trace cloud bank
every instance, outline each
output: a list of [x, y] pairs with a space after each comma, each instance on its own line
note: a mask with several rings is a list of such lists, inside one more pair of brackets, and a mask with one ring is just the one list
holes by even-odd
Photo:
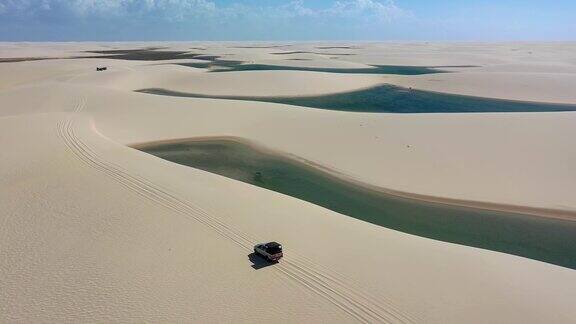
[[40, 39], [65, 40], [143, 40], [240, 39], [329, 39], [333, 35], [341, 36], [367, 26], [373, 29], [388, 25], [396, 21], [411, 17], [410, 13], [402, 8], [393, 0], [343, 0], [331, 1], [293, 0], [288, 2], [279, 0], [136, 0], [0, 0], [0, 40], [21, 39], [36, 40]]
[[217, 5], [215, 1], [205, 0], [0, 0], [0, 15], [5, 16], [33, 18], [41, 18], [46, 15], [55, 14], [70, 18], [115, 18], [136, 19], [149, 16], [153, 16], [171, 22], [176, 22], [192, 18], [226, 18], [235, 16], [261, 14], [270, 16], [292, 17], [296, 16], [307, 17], [368, 17], [381, 19], [385, 21], [403, 17], [409, 14], [396, 5], [395, 0], [344, 0], [336, 1], [326, 8], [314, 9], [307, 7], [305, 0], [295, 0], [287, 3], [274, 6], [264, 6], [256, 4], [247, 5], [240, 2], [231, 2], [226, 5]]
[[0, 41], [41, 40], [281, 40], [524, 40], [573, 40], [576, 33], [573, 14], [576, 10], [576, 3], [572, 0], [558, 0], [553, 2], [485, 0], [480, 2], [459, 1], [399, 0], [0, 0]]

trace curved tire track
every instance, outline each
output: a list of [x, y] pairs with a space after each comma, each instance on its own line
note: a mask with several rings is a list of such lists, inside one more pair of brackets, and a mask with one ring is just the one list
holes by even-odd
[[[192, 219], [204, 225], [223, 237], [231, 241], [244, 250], [251, 251], [256, 240], [249, 235], [231, 227], [212, 216], [207, 212], [194, 204], [171, 193], [166, 189], [140, 176], [130, 173], [119, 165], [104, 159], [76, 134], [73, 115], [57, 123], [57, 133], [69, 151], [80, 161], [85, 165], [102, 173], [111, 178], [121, 185], [146, 199], [154, 202], [181, 215]], [[361, 322], [368, 323], [380, 322], [387, 323], [415, 323], [420, 321], [415, 315], [406, 313], [393, 306], [391, 302], [371, 296], [363, 292], [361, 288], [342, 276], [294, 253], [287, 253], [284, 259], [274, 268], [279, 272], [327, 300], [352, 317]], [[74, 107], [74, 113], [80, 113], [86, 106], [86, 100], [82, 97]]]

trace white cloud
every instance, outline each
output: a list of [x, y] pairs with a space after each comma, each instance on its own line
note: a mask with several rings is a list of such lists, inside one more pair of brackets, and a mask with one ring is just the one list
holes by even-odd
[[110, 15], [114, 16], [135, 14], [136, 15], [147, 14], [159, 14], [165, 16], [169, 14], [176, 16], [191, 14], [196, 14], [217, 9], [215, 3], [209, 0], [0, 0], [0, 14], [32, 14], [42, 12], [57, 11], [61, 14], [72, 14], [80, 17]]
[[280, 6], [279, 10], [276, 10], [276, 12], [282, 12], [286, 13], [290, 15], [299, 16], [315, 16], [319, 13], [318, 12], [312, 9], [306, 7], [303, 0], [294, 0], [284, 5]]
[[222, 16], [246, 17], [267, 19], [304, 17], [317, 19], [328, 18], [356, 18], [363, 19], [368, 18], [377, 20], [381, 22], [389, 22], [398, 19], [412, 16], [410, 12], [404, 10], [397, 5], [394, 0], [341, 0], [334, 2], [331, 6], [323, 8], [313, 8], [306, 6], [306, 1], [302, 0], [293, 0], [282, 5], [276, 6], [247, 6], [240, 3], [235, 3], [229, 7], [219, 8], [218, 11]]
[[93, 14], [97, 15], [109, 13], [118, 13], [122, 10], [124, 5], [126, 5], [128, 1], [118, 0], [62, 0], [50, 0], [58, 5], [67, 4], [70, 10], [81, 16], [89, 15]]
[[270, 18], [278, 17], [283, 18], [296, 17], [325, 18], [356, 18], [363, 19], [367, 18], [374, 19], [384, 22], [389, 22], [394, 20], [413, 16], [412, 14], [396, 5], [395, 0], [341, 0], [334, 2], [330, 7], [314, 9], [306, 6], [304, 0], [294, 0], [283, 5], [275, 7], [261, 7], [256, 10], [255, 8], [244, 8], [252, 10], [252, 13], [257, 12], [261, 13]]
[[1, 7], [0, 13], [8, 14], [13, 13], [18, 13], [22, 12], [31, 6], [32, 1], [26, 0], [0, 0], [0, 9]]
[[241, 17], [251, 19], [264, 19], [268, 20], [277, 18], [286, 19], [301, 17], [315, 19], [328, 18], [373, 19], [383, 22], [389, 22], [395, 19], [409, 16], [409, 13], [397, 6], [394, 0], [339, 0], [326, 8], [313, 8], [306, 6], [306, 0], [294, 0], [278, 6], [246, 5], [239, 0], [227, 6], [218, 6], [211, 0], [0, 0], [0, 15], [8, 15], [30, 17], [40, 14], [49, 14], [56, 16], [83, 18], [123, 18], [136, 20], [143, 17], [163, 20], [169, 22], [185, 21], [192, 18], [216, 19], [221, 21]]
[[327, 11], [334, 15], [345, 16], [353, 16], [368, 15], [386, 21], [390, 21], [394, 19], [410, 16], [410, 14], [396, 5], [395, 1], [391, 0], [384, 1], [372, 0], [342, 0], [336, 2], [333, 7]]

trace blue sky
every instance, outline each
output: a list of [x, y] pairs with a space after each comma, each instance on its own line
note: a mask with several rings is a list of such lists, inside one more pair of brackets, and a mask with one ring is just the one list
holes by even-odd
[[336, 1], [320, 0], [235, 0], [0, 0], [0, 41], [81, 41], [85, 40], [106, 41], [151, 40], [422, 40], [441, 41], [576, 40], [576, 0], [479, 0], [475, 1], [457, 0], [340, 0]]

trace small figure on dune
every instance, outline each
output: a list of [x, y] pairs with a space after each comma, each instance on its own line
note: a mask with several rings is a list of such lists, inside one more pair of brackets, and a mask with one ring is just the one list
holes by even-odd
[[254, 181], [256, 182], [263, 183], [263, 176], [261, 172], [255, 172], [254, 176], [253, 177]]

